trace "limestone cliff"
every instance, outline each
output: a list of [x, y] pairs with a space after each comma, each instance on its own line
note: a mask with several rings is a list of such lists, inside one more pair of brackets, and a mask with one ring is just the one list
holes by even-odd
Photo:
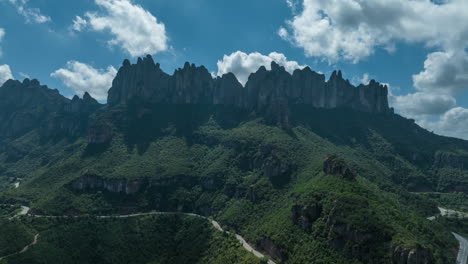
[[172, 76], [165, 73], [161, 70], [159, 64], [155, 64], [150, 55], [143, 59], [139, 58], [137, 64], [132, 65], [129, 61], [125, 60], [117, 75], [109, 92], [108, 101], [109, 105], [124, 104], [133, 99], [138, 99], [153, 103], [190, 104], [217, 104], [234, 106], [258, 112], [265, 113], [282, 125], [288, 124], [289, 105], [295, 104], [306, 105], [317, 108], [348, 108], [371, 113], [388, 113], [392, 111], [388, 105], [388, 92], [387, 87], [372, 80], [368, 85], [353, 86], [348, 80], [343, 79], [341, 72], [334, 72], [327, 82], [323, 74], [316, 73], [307, 67], [301, 70], [297, 70], [291, 75], [281, 66], [272, 61], [270, 72], [263, 67], [251, 74], [244, 88], [231, 72], [220, 77], [213, 78], [206, 68], [202, 66], [198, 67], [187, 62], [183, 68], [176, 70]]
[[81, 100], [77, 95], [71, 100], [59, 94], [58, 90], [50, 89], [46, 86], [41, 84], [36, 80], [25, 79], [23, 82], [12, 80], [7, 81], [0, 88], [0, 136], [5, 137], [17, 137], [34, 129], [38, 128], [42, 136], [49, 138], [63, 136], [70, 136], [74, 137], [83, 135], [86, 130], [88, 116], [102, 106], [86, 92]]

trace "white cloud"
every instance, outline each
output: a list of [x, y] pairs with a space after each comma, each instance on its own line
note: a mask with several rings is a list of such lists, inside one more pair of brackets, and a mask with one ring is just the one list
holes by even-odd
[[4, 82], [10, 79], [13, 79], [13, 76], [10, 68], [9, 65], [0, 65], [0, 86], [4, 84]]
[[[4, 36], [5, 36], [5, 32], [3, 28], [0, 28], [0, 43], [2, 41]], [[0, 46], [0, 58], [2, 55], [2, 51]]]
[[427, 115], [439, 115], [443, 114], [452, 108], [456, 106], [456, 100], [452, 96], [418, 92], [417, 93], [409, 94], [402, 96], [394, 96], [392, 95], [390, 100], [393, 107], [399, 110], [401, 114], [408, 117], [420, 119]]
[[437, 4], [427, 0], [379, 0], [368, 1], [354, 0], [304, 0], [302, 12], [295, 16], [288, 22], [289, 32], [280, 31], [280, 36], [291, 41], [298, 46], [303, 48], [307, 56], [316, 57], [323, 57], [332, 62], [342, 59], [357, 62], [373, 54], [376, 47], [382, 47], [390, 51], [395, 48], [394, 42], [401, 41], [411, 43], [420, 42], [432, 47], [441, 47], [446, 50], [460, 50], [465, 47], [468, 39], [468, 0], [454, 0], [443, 3]]
[[68, 87], [80, 96], [87, 92], [97, 100], [107, 100], [107, 91], [111, 86], [114, 78], [118, 71], [113, 66], [109, 66], [106, 70], [100, 69], [96, 69], [87, 64], [76, 61], [69, 61], [65, 69], [63, 68], [52, 73], [51, 76], [61, 79], [67, 87]]
[[82, 30], [84, 25], [88, 25], [91, 30], [98, 31], [108, 31], [113, 35], [113, 39], [108, 42], [110, 46], [119, 46], [134, 57], [149, 54], [155, 54], [164, 51], [168, 49], [168, 39], [164, 24], [159, 22], [156, 17], [139, 5], [134, 4], [129, 0], [95, 0], [96, 4], [104, 9], [104, 14], [100, 14], [93, 12], [86, 13], [87, 20], [83, 21], [84, 19], [80, 17], [76, 18], [72, 27], [78, 31]]
[[241, 51], [237, 51], [229, 55], [224, 55], [223, 60], [219, 60], [217, 63], [218, 69], [218, 76], [231, 72], [235, 75], [241, 84], [244, 85], [247, 81], [250, 74], [257, 71], [261, 66], [265, 66], [269, 71], [271, 68], [271, 62], [274, 61], [280, 65], [285, 67], [286, 71], [292, 73], [296, 69], [301, 69], [306, 66], [299, 65], [297, 61], [289, 61], [284, 54], [273, 52], [267, 56], [257, 52], [247, 54]]
[[25, 78], [30, 79], [32, 78], [27, 74], [22, 72], [19, 72], [19, 74], [23, 79], [27, 79]]
[[[468, 122], [461, 120], [464, 118], [468, 119], [467, 109], [456, 107], [456, 95], [468, 89], [468, 19], [468, 0], [375, 0], [371, 1], [355, 0], [302, 0], [303, 5], [300, 13], [290, 4], [294, 17], [277, 31], [280, 37], [302, 48], [307, 56], [323, 58], [330, 63], [344, 60], [356, 63], [372, 55], [378, 47], [393, 53], [396, 49], [398, 43], [418, 43], [439, 51], [428, 54], [424, 64], [424, 68], [420, 73], [413, 75], [413, 85], [417, 92], [399, 96], [393, 95], [390, 89], [389, 102], [403, 115], [417, 119], [419, 124], [442, 134], [467, 138]], [[370, 77], [364, 75], [361, 82], [366, 83]], [[451, 133], [450, 126], [455, 126]]]
[[436, 52], [429, 54], [424, 64], [424, 71], [418, 74], [413, 76], [414, 85], [417, 90], [434, 93], [447, 94], [455, 94], [467, 89], [468, 89], [468, 55], [464, 50], [459, 52]]
[[39, 8], [31, 8], [27, 7], [28, 1], [30, 0], [9, 0], [10, 3], [14, 5], [17, 10], [17, 12], [25, 18], [27, 23], [39, 23], [37, 24], [45, 23], [51, 21], [51, 17], [42, 14]]
[[359, 79], [360, 84], [368, 85], [370, 81], [370, 75], [368, 73], [366, 73], [364, 74], [363, 75], [361, 79]]
[[428, 129], [433, 131], [438, 134], [454, 137], [460, 138], [468, 140], [468, 109], [460, 107], [456, 107], [451, 109], [441, 116], [439, 120], [435, 121], [431, 121], [423, 120], [419, 122], [420, 125]]
[[87, 21], [83, 18], [79, 16], [76, 16], [76, 17], [73, 21], [72, 29], [76, 31], [81, 32], [87, 25]]

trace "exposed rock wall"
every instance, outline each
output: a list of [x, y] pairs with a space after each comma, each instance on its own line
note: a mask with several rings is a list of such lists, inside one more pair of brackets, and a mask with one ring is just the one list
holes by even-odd
[[354, 180], [356, 177], [355, 173], [351, 170], [344, 160], [334, 155], [332, 155], [325, 160], [323, 164], [323, 169], [324, 173], [332, 175], [339, 175], [348, 180]]
[[165, 73], [161, 70], [159, 64], [155, 64], [150, 55], [143, 59], [139, 58], [137, 64], [132, 65], [129, 61], [125, 60], [117, 75], [109, 92], [108, 101], [109, 105], [116, 105], [136, 98], [155, 103], [194, 104], [215, 104], [230, 105], [270, 114], [282, 124], [287, 123], [288, 105], [293, 104], [302, 104], [320, 108], [349, 108], [365, 112], [376, 113], [387, 113], [392, 111], [389, 107], [387, 98], [388, 92], [387, 87], [372, 80], [368, 85], [353, 86], [348, 80], [343, 79], [341, 72], [334, 72], [327, 82], [324, 75], [314, 72], [309, 68], [297, 70], [291, 75], [284, 68], [272, 61], [271, 72], [262, 66], [257, 72], [251, 74], [244, 88], [232, 73], [226, 74], [221, 77], [213, 78], [205, 67], [198, 67], [193, 64], [186, 63], [182, 69], [177, 69], [172, 76]]
[[434, 263], [434, 259], [432, 253], [430, 249], [420, 247], [414, 248], [405, 248], [400, 246], [396, 246], [393, 250], [392, 260], [394, 264], [427, 264]]
[[5, 82], [0, 88], [0, 137], [17, 137], [33, 129], [38, 128], [42, 136], [50, 138], [54, 138], [62, 136], [67, 136], [76, 137], [84, 134], [86, 130], [88, 116], [102, 106], [86, 92], [81, 100], [77, 95], [71, 100], [59, 94], [58, 90], [50, 89], [46, 86], [41, 84], [36, 80], [25, 79], [23, 82], [12, 80]]
[[455, 154], [457, 153], [443, 152], [437, 152], [434, 157], [434, 166], [437, 168], [450, 168], [467, 169], [468, 167], [468, 156], [461, 155]]
[[71, 189], [82, 191], [98, 189], [105, 190], [109, 192], [116, 193], [134, 194], [140, 192], [144, 187], [147, 184], [145, 180], [140, 179], [138, 180], [116, 179], [107, 179], [94, 175], [86, 174], [75, 180], [70, 183]]

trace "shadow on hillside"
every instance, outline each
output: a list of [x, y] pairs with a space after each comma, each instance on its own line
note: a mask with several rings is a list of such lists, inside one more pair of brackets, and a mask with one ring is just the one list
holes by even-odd
[[182, 137], [186, 139], [189, 145], [193, 144], [198, 140], [194, 134], [198, 130], [200, 126], [212, 123], [212, 124], [224, 129], [236, 127], [248, 117], [245, 112], [235, 108], [212, 105], [192, 105], [184, 104], [176, 105], [168, 104], [146, 105], [136, 102], [134, 102], [128, 105], [126, 112], [127, 117], [122, 127], [126, 145], [129, 150], [136, 148], [139, 154], [145, 153], [149, 147], [150, 143], [163, 136], [171, 136]]

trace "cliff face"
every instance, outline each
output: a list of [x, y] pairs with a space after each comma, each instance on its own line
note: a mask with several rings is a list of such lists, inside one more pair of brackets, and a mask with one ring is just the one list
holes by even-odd
[[22, 82], [11, 80], [7, 81], [0, 88], [0, 137], [17, 137], [33, 129], [38, 128], [42, 136], [49, 137], [64, 136], [79, 136], [83, 134], [86, 129], [86, 125], [88, 116], [99, 108], [101, 105], [86, 92], [82, 100], [76, 96], [71, 100], [59, 94], [58, 90], [50, 89], [46, 86], [41, 84], [36, 80], [26, 79]]
[[205, 67], [198, 67], [193, 64], [186, 63], [183, 68], [178, 70], [171, 76], [161, 70], [159, 64], [155, 64], [150, 55], [143, 59], [138, 59], [138, 63], [132, 65], [129, 61], [125, 60], [117, 75], [109, 92], [108, 103], [114, 105], [125, 103], [132, 99], [140, 99], [153, 103], [192, 104], [217, 104], [228, 105], [269, 114], [282, 124], [287, 123], [288, 106], [292, 104], [300, 104], [318, 108], [349, 108], [364, 112], [377, 113], [387, 113], [392, 111], [389, 107], [387, 98], [388, 92], [387, 87], [373, 81], [366, 85], [355, 87], [347, 80], [343, 79], [341, 72], [334, 72], [327, 82], [324, 75], [314, 72], [308, 67], [302, 70], [297, 70], [291, 75], [284, 68], [272, 61], [271, 72], [262, 67], [249, 77], [248, 81], [243, 88], [232, 73], [214, 79]]

